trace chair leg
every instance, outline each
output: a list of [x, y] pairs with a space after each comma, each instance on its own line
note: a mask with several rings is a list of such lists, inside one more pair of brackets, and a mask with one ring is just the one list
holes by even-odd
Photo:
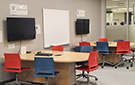
[[[121, 62], [119, 62], [119, 63], [115, 65], [115, 68], [119, 67], [118, 66], [123, 64], [127, 66], [127, 69], [129, 69], [128, 65], [127, 65], [123, 59], [124, 58], [121, 58]], [[121, 56], [123, 56], [122, 54]]]
[[5, 84], [6, 85], [16, 85], [14, 84], [22, 85], [16, 82], [17, 81], [13, 81]]
[[107, 61], [105, 61], [105, 55], [103, 55], [103, 59], [101, 63], [100, 61], [99, 64], [102, 63], [101, 69], [102, 68], [104, 68], [104, 64], [108, 64], [113, 66], [114, 64]]
[[[88, 81], [84, 83], [87, 83], [87, 85], [93, 84], [94, 85], [98, 83], [94, 82], [96, 83], [90, 82], [90, 77], [96, 78], [95, 79], [96, 82], [98, 79], [96, 76], [91, 75], [90, 76], [88, 71], [87, 74], [82, 74], [85, 72], [81, 72], [83, 73], [75, 76], [79, 76], [75, 79], [77, 79], [81, 77], [88, 79], [86, 80]], [[78, 83], [79, 83], [79, 82], [78, 81]]]
[[48, 85], [48, 78], [45, 78], [45, 85]]
[[21, 84], [32, 85], [32, 83], [20, 81], [17, 81]]
[[89, 76], [89, 72], [87, 72], [87, 76], [88, 74], [87, 79], [87, 85], [91, 84], [90, 83]]
[[95, 78], [95, 81], [99, 80], [98, 79], [96, 76], [90, 75], [88, 76], [91, 77]]
[[84, 73], [84, 71], [82, 71], [82, 74], [75, 75], [79, 77], [75, 78], [77, 79], [81, 77], [85, 78], [83, 77], [87, 78], [86, 77]]
[[20, 81], [18, 79], [18, 73], [16, 73], [16, 80], [5, 84], [6, 85], [13, 85], [18, 84], [19, 85], [23, 84], [28, 85], [32, 85], [32, 83]]
[[133, 53], [133, 58], [131, 59], [132, 61], [130, 65], [132, 67], [133, 67], [133, 63], [135, 59], [134, 56], [134, 50]]

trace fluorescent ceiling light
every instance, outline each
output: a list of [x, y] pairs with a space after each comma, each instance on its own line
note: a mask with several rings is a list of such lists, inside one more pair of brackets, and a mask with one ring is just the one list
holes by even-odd
[[[120, 8], [117, 10], [127, 10], [127, 8]], [[132, 11], [134, 9], [130, 8], [129, 7], [129, 11]]]
[[114, 1], [122, 1], [120, 0], [111, 0]]
[[115, 8], [119, 6], [117, 6], [107, 6], [107, 8]]

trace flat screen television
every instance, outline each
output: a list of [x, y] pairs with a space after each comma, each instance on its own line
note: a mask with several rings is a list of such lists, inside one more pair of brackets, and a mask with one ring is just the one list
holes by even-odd
[[77, 19], [76, 24], [76, 34], [79, 35], [85, 34], [89, 34], [89, 19]]
[[21, 18], [11, 17], [7, 17], [7, 40], [8, 42], [12, 41], [16, 41], [25, 40], [35, 39], [36, 32], [35, 31], [35, 18]]

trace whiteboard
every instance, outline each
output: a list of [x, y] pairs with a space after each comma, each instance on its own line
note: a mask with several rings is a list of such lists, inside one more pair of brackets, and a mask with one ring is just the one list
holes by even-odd
[[47, 9], [43, 9], [43, 17], [44, 33], [44, 47], [46, 48], [52, 46], [60, 45], [69, 44], [70, 41], [69, 36], [69, 11], [65, 10], [61, 10]]

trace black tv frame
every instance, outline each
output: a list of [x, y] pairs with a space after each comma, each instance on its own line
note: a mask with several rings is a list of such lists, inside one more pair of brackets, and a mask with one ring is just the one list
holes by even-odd
[[76, 22], [76, 35], [89, 34], [89, 21], [91, 20], [87, 19], [77, 19]]
[[[31, 18], [21, 17], [7, 17], [7, 24], [6, 22], [7, 26], [7, 40], [8, 42], [15, 41], [27, 40], [31, 40], [36, 38], [36, 33], [35, 22], [35, 18]], [[23, 30], [23, 27], [21, 27], [22, 26], [24, 25], [25, 28], [28, 28], [30, 26], [26, 26], [26, 24], [31, 24], [30, 28], [31, 27], [29, 30], [24, 29], [27, 31], [24, 31], [24, 34], [23, 31], [21, 35], [21, 31], [18, 31], [16, 29], [16, 34], [15, 32], [14, 34], [15, 31], [13, 31], [14, 30], [18, 27], [19, 29], [19, 25], [20, 26], [20, 30]], [[12, 25], [12, 19], [14, 21]], [[17, 20], [21, 20], [20, 21], [16, 22]], [[14, 29], [12, 30], [11, 32], [12, 27]], [[32, 29], [32, 32], [29, 31]], [[23, 24], [20, 23], [22, 22]], [[15, 26], [16, 28], [14, 28]], [[24, 22], [25, 21], [27, 22]], [[31, 21], [33, 22], [30, 22]], [[15, 24], [16, 23], [18, 24]], [[30, 33], [32, 34], [29, 34]]]

